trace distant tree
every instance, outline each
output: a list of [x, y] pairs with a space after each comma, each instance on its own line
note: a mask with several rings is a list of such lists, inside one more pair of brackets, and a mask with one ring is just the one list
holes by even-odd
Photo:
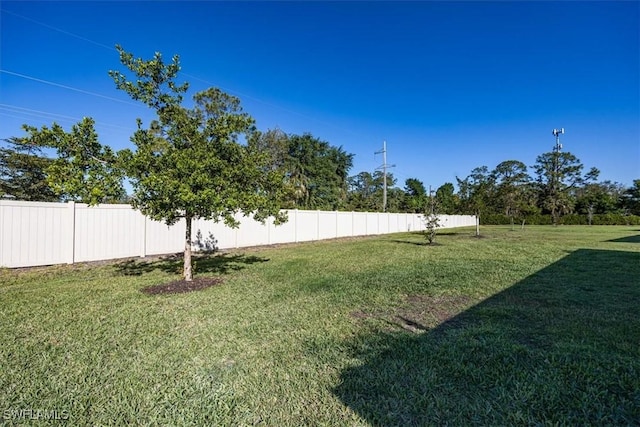
[[608, 181], [598, 183], [588, 183], [576, 189], [575, 194], [576, 199], [575, 204], [575, 211], [580, 214], [593, 214], [621, 213], [622, 198], [626, 190], [622, 184]]
[[272, 215], [277, 223], [287, 220], [279, 212], [283, 189], [283, 175], [269, 166], [271, 156], [253, 144], [239, 144], [238, 137], [244, 135], [250, 140], [255, 129], [253, 119], [241, 109], [238, 99], [214, 87], [198, 93], [193, 96], [194, 105], [191, 109], [184, 106], [182, 94], [187, 92], [188, 84], [177, 85], [176, 78], [180, 68], [178, 56], [174, 56], [171, 63], [165, 63], [159, 52], [150, 60], [137, 59], [117, 45], [121, 60], [131, 77], [117, 71], [109, 71], [117, 87], [156, 111], [157, 118], [145, 129], [140, 118], [132, 140], [136, 146], [136, 151], [124, 151], [122, 157], [134, 189], [132, 205], [150, 218], [172, 224], [184, 217], [186, 224], [183, 276], [186, 281], [192, 281], [191, 252], [192, 221], [197, 218], [222, 220], [231, 227], [239, 226], [234, 214], [240, 211], [262, 222]]
[[438, 207], [440, 212], [444, 214], [452, 214], [455, 212], [457, 203], [457, 198], [454, 193], [455, 191], [453, 183], [445, 183], [436, 190], [435, 196], [437, 200]]
[[633, 185], [625, 190], [622, 196], [620, 201], [621, 207], [624, 211], [629, 213], [633, 215], [640, 215], [640, 179], [633, 180]]
[[[404, 207], [406, 204], [405, 198], [406, 196], [405, 192], [401, 188], [393, 186], [395, 187], [388, 187], [387, 192], [387, 201], [386, 212], [394, 213], [405, 212]], [[386, 178], [389, 179], [389, 176]]]
[[361, 172], [356, 175], [348, 178], [348, 208], [355, 211], [377, 211], [377, 202], [374, 196], [377, 190], [377, 185], [371, 173], [367, 172]]
[[126, 195], [122, 184], [123, 172], [117, 155], [107, 146], [102, 145], [98, 140], [98, 136], [95, 130], [95, 121], [91, 118], [85, 117], [78, 123], [73, 125], [70, 132], [66, 132], [61, 126], [55, 123], [50, 127], [44, 126], [39, 129], [28, 125], [22, 127], [29, 134], [20, 140], [24, 143], [40, 147], [54, 148], [57, 152], [57, 158], [53, 159], [46, 167], [47, 182], [54, 192], [65, 200], [72, 200], [94, 205], [100, 203], [113, 203], [122, 200]]
[[273, 170], [279, 170], [286, 171], [288, 159], [289, 141], [289, 136], [283, 131], [278, 128], [265, 131], [264, 132], [256, 131], [252, 133], [250, 143], [255, 149], [264, 153], [267, 157], [267, 167]]
[[44, 156], [40, 147], [26, 142], [21, 138], [14, 137], [3, 140], [6, 146], [0, 146], [0, 197], [11, 197], [18, 200], [33, 201], [59, 201], [59, 197], [53, 191], [47, 182], [46, 169], [51, 165], [52, 160]]
[[[489, 210], [495, 193], [495, 188], [494, 181], [486, 166], [481, 166], [472, 170], [470, 175], [463, 179], [456, 177], [458, 185], [461, 210], [463, 213], [475, 215], [480, 219], [481, 215]], [[475, 234], [479, 234], [478, 228]]]
[[[383, 197], [384, 175], [382, 171], [376, 171], [372, 174], [368, 172], [362, 172], [348, 179], [349, 187], [347, 207], [352, 210], [359, 211], [367, 211], [371, 212], [382, 211]], [[395, 188], [396, 180], [392, 173], [387, 173], [387, 212], [400, 212], [406, 203], [405, 192], [399, 188]]]
[[600, 172], [595, 168], [590, 169], [586, 174], [582, 176], [583, 165], [576, 156], [568, 152], [561, 152], [553, 151], [538, 156], [534, 166], [540, 191], [541, 207], [551, 213], [554, 225], [558, 223], [561, 216], [572, 212], [574, 205], [573, 194], [577, 188], [585, 184], [596, 180]]
[[426, 189], [422, 181], [415, 178], [408, 178], [405, 182], [404, 193], [405, 191], [405, 197], [404, 210], [407, 212], [423, 213], [426, 209], [427, 199]]
[[288, 135], [288, 149], [285, 161], [286, 180], [293, 190], [293, 207], [305, 209], [322, 209], [333, 210], [342, 208], [346, 205], [348, 188], [348, 172], [352, 166], [353, 160], [353, 154], [349, 154], [341, 147], [335, 147], [309, 134], [308, 132], [302, 135]]
[[512, 227], [515, 219], [523, 210], [529, 211], [526, 206], [530, 200], [527, 186], [530, 180], [525, 163], [515, 160], [510, 160], [499, 163], [491, 174], [496, 187], [495, 200], [494, 199], [495, 206], [510, 218]]

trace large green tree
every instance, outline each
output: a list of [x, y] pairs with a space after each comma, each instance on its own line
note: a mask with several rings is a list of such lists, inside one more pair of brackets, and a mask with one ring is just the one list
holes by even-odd
[[621, 198], [620, 204], [622, 209], [626, 212], [635, 215], [640, 215], [640, 179], [633, 180], [633, 186], [626, 189]]
[[48, 184], [46, 170], [51, 165], [52, 160], [44, 156], [40, 147], [28, 143], [22, 138], [13, 137], [1, 141], [5, 143], [0, 148], [0, 197], [10, 197], [18, 200], [35, 201], [58, 201], [59, 197]]
[[620, 213], [622, 210], [622, 199], [626, 190], [623, 184], [609, 181], [604, 181], [597, 183], [588, 183], [579, 188], [575, 192], [575, 211], [580, 214], [586, 214], [590, 216], [597, 214]]
[[584, 176], [582, 173], [584, 166], [576, 156], [569, 152], [562, 152], [554, 151], [552, 152], [544, 153], [537, 157], [534, 167], [537, 177], [537, 183], [539, 187], [541, 207], [551, 213], [554, 224], [558, 224], [560, 216], [573, 212], [575, 191], [581, 186], [596, 180], [599, 174], [598, 168], [591, 168]]
[[[384, 173], [378, 170], [372, 174], [368, 172], [361, 172], [354, 176], [348, 178], [349, 188], [347, 208], [356, 211], [367, 211], [371, 212], [382, 211], [383, 201]], [[406, 205], [405, 191], [395, 186], [397, 180], [392, 173], [387, 173], [387, 212], [399, 212], [403, 210]]]
[[530, 201], [528, 186], [530, 178], [527, 172], [527, 168], [525, 164], [516, 160], [509, 160], [500, 162], [492, 172], [492, 178], [495, 183], [495, 196], [494, 205], [497, 211], [501, 212], [509, 217], [513, 226], [514, 218], [524, 212], [529, 213], [528, 205]]
[[427, 192], [423, 182], [415, 178], [409, 178], [405, 180], [405, 185], [404, 190], [405, 194], [403, 210], [414, 213], [421, 213], [426, 210], [427, 200]]
[[478, 216], [485, 212], [489, 211], [495, 194], [495, 182], [491, 175], [487, 166], [482, 166], [473, 169], [467, 177], [463, 179], [456, 177], [461, 210], [465, 214], [472, 214]]
[[182, 95], [188, 91], [188, 83], [178, 84], [176, 80], [180, 68], [178, 55], [167, 64], [159, 52], [150, 60], [135, 57], [118, 46], [121, 61], [127, 71], [109, 71], [117, 87], [156, 111], [157, 117], [146, 128], [138, 118], [138, 128], [132, 137], [136, 151], [125, 151], [122, 156], [134, 190], [132, 200], [133, 206], [149, 217], [172, 224], [184, 217], [186, 224], [183, 276], [186, 281], [192, 280], [191, 251], [192, 221], [198, 218], [220, 220], [233, 227], [239, 226], [234, 215], [240, 211], [261, 222], [273, 216], [277, 224], [287, 219], [279, 212], [283, 188], [283, 177], [279, 170], [269, 167], [269, 155], [254, 144], [241, 144], [238, 137], [243, 136], [249, 140], [254, 130], [254, 120], [242, 110], [238, 99], [214, 87], [193, 95], [193, 107], [186, 108]]
[[55, 194], [65, 200], [71, 200], [78, 201], [93, 205], [100, 203], [112, 203], [122, 200], [126, 194], [122, 185], [123, 173], [118, 161], [118, 156], [107, 146], [102, 145], [98, 140], [98, 136], [95, 130], [95, 123], [92, 118], [86, 117], [72, 127], [70, 131], [66, 131], [56, 122], [51, 127], [45, 126], [38, 128], [26, 125], [22, 126], [28, 135], [20, 139], [23, 143], [40, 147], [55, 149], [58, 156], [46, 165], [47, 182]]
[[309, 134], [308, 132], [302, 135], [290, 135], [288, 139], [288, 156], [286, 161], [287, 177], [288, 181], [295, 190], [295, 207], [306, 209], [322, 209], [333, 210], [342, 208], [346, 204], [348, 184], [348, 172], [352, 165], [354, 155], [348, 153], [341, 147], [335, 147]]
[[334, 210], [344, 208], [346, 204], [348, 188], [347, 174], [352, 165], [353, 155], [348, 153], [341, 147], [332, 146], [308, 133], [301, 135], [288, 135], [277, 129], [254, 135], [250, 143], [267, 152], [269, 159], [269, 167], [284, 172], [284, 185], [286, 190], [285, 207], [290, 208]]
[[451, 183], [445, 183], [439, 187], [436, 191], [435, 195], [438, 208], [438, 212], [444, 214], [452, 214], [456, 211], [458, 203], [458, 199], [455, 193], [454, 185]]

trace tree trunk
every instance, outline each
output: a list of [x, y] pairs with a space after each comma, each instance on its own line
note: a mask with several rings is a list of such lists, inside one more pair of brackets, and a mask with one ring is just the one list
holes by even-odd
[[479, 230], [480, 222], [480, 216], [478, 212], [476, 215], [476, 236], [480, 236], [480, 228]]
[[183, 277], [185, 281], [192, 281], [193, 279], [192, 273], [191, 252], [191, 239], [192, 219], [191, 215], [185, 217], [186, 222], [185, 245], [184, 256]]

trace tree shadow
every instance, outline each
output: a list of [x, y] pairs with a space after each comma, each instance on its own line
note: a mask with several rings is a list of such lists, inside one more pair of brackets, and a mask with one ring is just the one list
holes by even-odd
[[[238, 254], [219, 253], [215, 254], [193, 254], [194, 274], [202, 273], [227, 274], [231, 272], [240, 270], [251, 264], [267, 262], [269, 259], [252, 255]], [[182, 254], [174, 254], [152, 261], [130, 260], [123, 261], [115, 264], [115, 268], [119, 274], [130, 276], [138, 276], [156, 270], [158, 270], [172, 274], [181, 274], [183, 267], [183, 258]]]
[[390, 240], [386, 240], [386, 241], [394, 243], [399, 243], [412, 245], [417, 246], [430, 246], [429, 242], [425, 240], [426, 241], [421, 242], [408, 240], [394, 239]]
[[449, 319], [436, 326], [433, 315], [446, 308], [446, 301], [425, 297], [413, 298], [413, 303], [422, 305], [402, 314], [402, 320], [414, 328], [392, 328], [367, 316], [359, 316], [356, 321], [365, 322], [363, 333], [346, 344], [360, 362], [342, 372], [340, 384], [334, 390], [335, 395], [370, 424], [376, 426], [465, 425], [518, 425], [545, 424], [576, 425], [634, 425], [640, 421], [640, 283], [640, 253], [587, 249], [576, 251], [497, 294], [462, 312], [440, 313], [439, 320]]
[[404, 239], [390, 239], [385, 241], [389, 242], [409, 244], [417, 246], [439, 246], [438, 240], [444, 239], [445, 241], [450, 238], [455, 238], [476, 237], [472, 233], [468, 233], [453, 231], [438, 231], [434, 243], [430, 245], [426, 238], [424, 232], [414, 232], [416, 231], [408, 233], [413, 237], [420, 238], [424, 241], [419, 241]]
[[640, 235], [636, 235], [632, 236], [628, 236], [616, 239], [607, 240], [607, 242], [622, 243], [640, 243]]

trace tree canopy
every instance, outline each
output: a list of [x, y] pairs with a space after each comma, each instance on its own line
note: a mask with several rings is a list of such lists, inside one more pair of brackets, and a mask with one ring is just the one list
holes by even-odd
[[156, 111], [157, 117], [146, 128], [138, 118], [138, 128], [132, 137], [136, 151], [126, 150], [121, 154], [127, 175], [131, 178], [133, 188], [132, 205], [148, 216], [172, 224], [182, 218], [186, 220], [184, 280], [191, 280], [191, 223], [198, 218], [220, 220], [233, 227], [239, 226], [235, 214], [240, 212], [259, 221], [274, 217], [276, 224], [285, 221], [286, 217], [280, 210], [280, 203], [283, 193], [283, 176], [279, 169], [270, 168], [268, 164], [269, 156], [251, 144], [240, 144], [240, 135], [249, 140], [255, 130], [253, 118], [242, 110], [239, 99], [225, 93], [217, 88], [211, 88], [193, 95], [193, 108], [184, 106], [182, 94], [188, 90], [188, 83], [178, 84], [176, 79], [180, 66], [178, 57], [174, 56], [170, 63], [165, 63], [159, 52], [150, 61], [135, 57], [118, 46], [121, 61], [129, 75], [116, 71], [109, 72], [117, 87]]
[[95, 130], [95, 121], [91, 118], [85, 117], [68, 132], [55, 122], [51, 127], [43, 126], [39, 129], [32, 126], [24, 125], [23, 129], [27, 132], [27, 136], [17, 139], [23, 146], [30, 146], [55, 149], [58, 156], [51, 160], [34, 160], [43, 166], [43, 171], [46, 176], [46, 181], [51, 191], [63, 200], [71, 200], [83, 202], [92, 205], [103, 203], [110, 203], [124, 199], [125, 193], [122, 183], [123, 177], [123, 171], [119, 166], [117, 154], [110, 148], [101, 144], [98, 140], [98, 136]]
[[44, 156], [40, 147], [29, 143], [21, 138], [12, 137], [3, 141], [6, 145], [0, 148], [0, 197], [10, 197], [18, 200], [55, 202], [61, 199], [47, 183], [46, 169], [51, 165], [53, 160]]

